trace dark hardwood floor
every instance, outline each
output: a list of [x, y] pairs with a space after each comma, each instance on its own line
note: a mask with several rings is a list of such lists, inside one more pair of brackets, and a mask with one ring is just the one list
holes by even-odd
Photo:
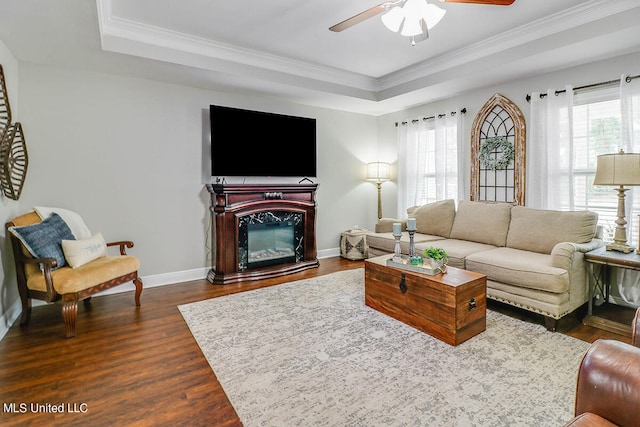
[[[320, 260], [320, 267], [280, 278], [218, 286], [202, 280], [146, 289], [142, 293], [142, 305], [135, 308], [133, 292], [96, 297], [87, 308], [80, 304], [77, 322], [77, 338], [66, 339], [59, 304], [35, 307], [29, 325], [23, 329], [16, 323], [0, 343], [0, 425], [80, 425], [155, 426], [164, 425], [239, 426], [240, 421], [177, 309], [178, 305], [343, 270], [363, 267], [362, 261], [350, 261], [337, 257]], [[601, 337], [630, 342], [630, 338], [582, 325], [579, 314], [560, 323], [559, 332], [590, 342]], [[504, 305], [490, 303], [489, 308], [528, 321], [544, 324], [542, 318]], [[51, 412], [61, 406], [65, 409], [63, 413]], [[10, 413], [12, 403], [16, 411], [25, 413]]]

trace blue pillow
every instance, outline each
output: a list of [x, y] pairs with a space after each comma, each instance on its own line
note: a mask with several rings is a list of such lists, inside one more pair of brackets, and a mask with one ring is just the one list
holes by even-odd
[[57, 262], [57, 268], [64, 266], [66, 262], [61, 244], [62, 240], [76, 240], [69, 227], [58, 214], [52, 213], [49, 217], [39, 223], [26, 226], [14, 227], [10, 227], [9, 231], [19, 239], [24, 245], [32, 256], [39, 258], [55, 258]]

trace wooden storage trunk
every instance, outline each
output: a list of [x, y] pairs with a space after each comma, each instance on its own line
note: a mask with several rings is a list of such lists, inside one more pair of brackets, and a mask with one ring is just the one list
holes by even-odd
[[365, 301], [366, 305], [422, 331], [451, 345], [457, 345], [478, 334], [486, 329], [486, 275], [450, 267], [446, 274], [430, 275], [385, 265], [390, 254], [379, 257], [365, 260]]

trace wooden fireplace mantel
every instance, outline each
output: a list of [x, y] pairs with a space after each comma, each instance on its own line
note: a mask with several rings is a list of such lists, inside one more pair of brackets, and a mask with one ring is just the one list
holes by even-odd
[[[224, 284], [247, 280], [254, 280], [274, 277], [301, 271], [305, 269], [318, 267], [315, 230], [316, 218], [316, 197], [317, 184], [208, 184], [207, 189], [211, 195], [212, 235], [212, 257], [214, 263], [207, 277], [210, 282], [216, 284]], [[239, 260], [239, 225], [242, 217], [263, 212], [284, 212], [301, 214], [303, 223], [303, 257], [295, 262], [253, 269], [241, 268]]]

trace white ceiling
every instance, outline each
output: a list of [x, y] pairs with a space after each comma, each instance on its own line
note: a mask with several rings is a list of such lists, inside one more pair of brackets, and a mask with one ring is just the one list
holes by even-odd
[[411, 47], [409, 39], [386, 29], [377, 16], [339, 33], [329, 31], [328, 27], [377, 4], [382, 0], [95, 0], [22, 0], [0, 2], [0, 38], [19, 60], [129, 75], [219, 90], [266, 94], [301, 103], [377, 115], [451, 96], [473, 89], [640, 50], [640, 0], [517, 0], [510, 6], [498, 6], [434, 2], [448, 13], [431, 32], [429, 39]]

